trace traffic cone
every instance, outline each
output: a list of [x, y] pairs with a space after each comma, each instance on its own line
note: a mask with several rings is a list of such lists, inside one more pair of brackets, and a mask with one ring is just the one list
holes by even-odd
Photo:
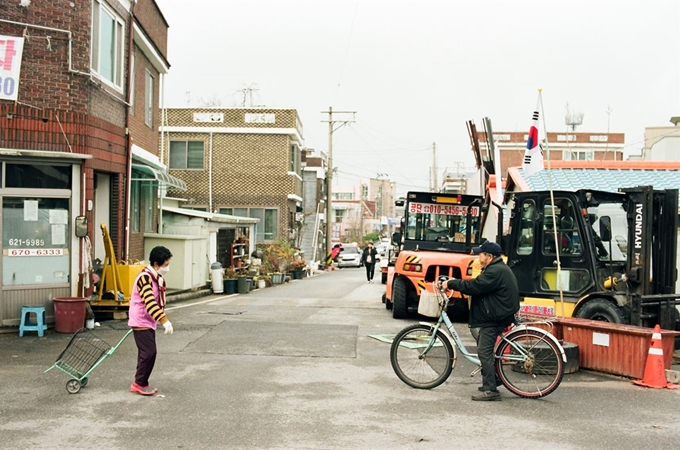
[[673, 384], [667, 382], [664, 369], [664, 361], [660, 326], [656, 325], [653, 332], [644, 373], [642, 380], [633, 380], [634, 384], [641, 386], [659, 389], [663, 388], [674, 389], [680, 388], [680, 385]]

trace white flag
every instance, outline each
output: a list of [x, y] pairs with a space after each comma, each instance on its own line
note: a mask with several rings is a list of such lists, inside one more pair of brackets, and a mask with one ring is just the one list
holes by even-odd
[[539, 138], [539, 119], [540, 97], [540, 92], [532, 117], [532, 121], [528, 136], [527, 145], [524, 158], [523, 168], [525, 177], [528, 177], [542, 170], [543, 170], [543, 153]]

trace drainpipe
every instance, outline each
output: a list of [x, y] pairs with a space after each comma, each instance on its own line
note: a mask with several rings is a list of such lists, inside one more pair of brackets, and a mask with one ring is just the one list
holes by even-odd
[[[166, 111], [164, 105], [165, 79], [164, 74], [160, 72], [160, 91], [161, 113], [160, 136], [160, 149], [161, 147], [159, 158], [161, 166], [164, 164], [164, 153], [165, 149], [164, 128], [166, 120]], [[159, 184], [158, 194], [159, 206], [159, 211], [158, 234], [163, 234], [163, 198], [164, 196], [162, 191], [160, 181]]]
[[213, 212], [213, 197], [212, 190], [213, 192], [212, 181], [212, 171], [213, 159], [212, 155], [213, 151], [213, 131], [210, 131], [209, 148], [209, 187], [208, 191], [209, 197], [209, 206], [208, 211]]
[[133, 49], [133, 36], [134, 8], [137, 1], [132, 1], [130, 8], [128, 30], [128, 46], [126, 80], [126, 100], [124, 124], [125, 130], [126, 169], [125, 189], [124, 222], [123, 245], [124, 251], [123, 256], [123, 260], [129, 259], [130, 225], [131, 181], [131, 171], [132, 159], [131, 142], [129, 128], [129, 122], [131, 98], [131, 77], [135, 75], [130, 73]]

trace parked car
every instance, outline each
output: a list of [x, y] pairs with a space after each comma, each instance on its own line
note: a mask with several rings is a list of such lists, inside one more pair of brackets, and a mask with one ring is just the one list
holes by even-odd
[[362, 253], [361, 249], [358, 246], [354, 245], [343, 244], [341, 248], [337, 259], [337, 263], [338, 267], [361, 267], [362, 263], [361, 259]]

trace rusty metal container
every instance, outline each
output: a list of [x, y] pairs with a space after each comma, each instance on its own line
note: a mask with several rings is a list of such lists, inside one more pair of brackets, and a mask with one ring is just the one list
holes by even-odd
[[[639, 379], [643, 378], [647, 358], [650, 346], [653, 329], [629, 325], [618, 324], [574, 318], [557, 318], [562, 336], [564, 340], [579, 345], [579, 367]], [[674, 340], [680, 333], [675, 331], [661, 330], [664, 365], [664, 369], [671, 369], [674, 347]]]

